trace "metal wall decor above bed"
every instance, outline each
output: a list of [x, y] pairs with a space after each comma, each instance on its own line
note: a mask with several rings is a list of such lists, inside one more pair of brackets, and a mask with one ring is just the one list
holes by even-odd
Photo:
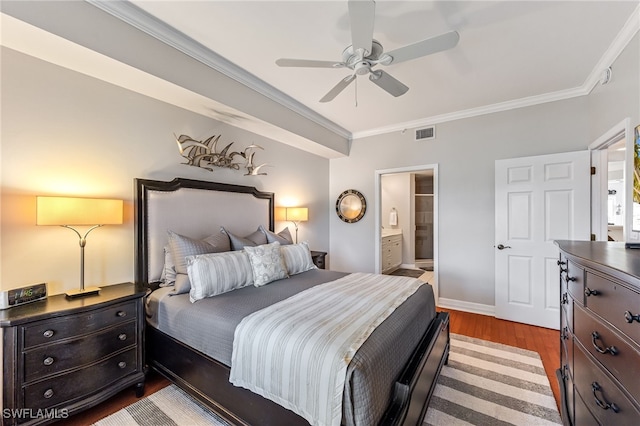
[[[267, 175], [263, 169], [269, 165], [265, 163], [258, 165], [254, 164], [255, 149], [263, 149], [260, 145], [252, 144], [241, 151], [232, 151], [231, 148], [234, 142], [229, 143], [219, 152], [217, 145], [221, 135], [213, 135], [205, 140], [199, 141], [187, 135], [181, 134], [176, 140], [178, 147], [181, 156], [187, 159], [187, 163], [182, 163], [192, 166], [200, 167], [210, 171], [214, 171], [214, 167], [227, 168], [239, 171], [242, 166], [246, 171], [245, 176]], [[240, 157], [240, 161], [237, 161], [237, 157]]]

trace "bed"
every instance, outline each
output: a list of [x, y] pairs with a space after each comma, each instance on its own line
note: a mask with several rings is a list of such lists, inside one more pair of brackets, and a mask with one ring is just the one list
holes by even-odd
[[[310, 269], [262, 287], [248, 286], [191, 303], [188, 293], [175, 295], [172, 288], [159, 286], [165, 265], [165, 256], [169, 232], [195, 239], [205, 239], [222, 227], [231, 236], [248, 236], [261, 226], [269, 235], [274, 235], [274, 194], [251, 187], [177, 178], [169, 182], [141, 179], [135, 179], [135, 208], [136, 282], [148, 288], [145, 336], [145, 357], [147, 365], [211, 408], [232, 425], [308, 425], [308, 420], [264, 397], [229, 382], [234, 330], [248, 314], [259, 312], [277, 302], [289, 301], [302, 291], [316, 290], [344, 279], [350, 279], [349, 274], [315, 269]], [[421, 425], [442, 365], [447, 361], [449, 347], [448, 313], [436, 313], [431, 286], [421, 285], [383, 321], [371, 333], [359, 348], [348, 366], [342, 401], [342, 424]], [[211, 317], [209, 325], [198, 327], [205, 316]], [[376, 280], [390, 279], [386, 276], [376, 276]]]

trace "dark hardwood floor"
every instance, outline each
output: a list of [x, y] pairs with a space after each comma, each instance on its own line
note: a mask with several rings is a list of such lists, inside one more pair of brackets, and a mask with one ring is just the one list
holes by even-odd
[[[497, 319], [493, 317], [451, 310], [439, 309], [450, 313], [450, 332], [530, 350], [540, 354], [546, 372], [557, 404], [559, 400], [559, 388], [555, 375], [555, 371], [559, 366], [560, 360], [559, 331]], [[79, 426], [88, 425], [121, 409], [137, 400], [133, 389], [127, 389], [101, 404], [60, 422], [58, 424], [68, 426]], [[168, 385], [169, 381], [155, 372], [150, 372], [146, 379], [145, 395], [148, 395]]]

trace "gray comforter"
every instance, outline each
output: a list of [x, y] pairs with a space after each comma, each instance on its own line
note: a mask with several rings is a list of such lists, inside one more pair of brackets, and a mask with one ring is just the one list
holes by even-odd
[[[310, 287], [342, 277], [347, 274], [323, 270], [312, 270], [262, 287], [250, 286], [191, 303], [188, 294], [170, 296], [171, 288], [162, 288], [155, 291], [148, 297], [147, 308], [148, 324], [230, 367], [235, 328], [245, 316], [291, 296]], [[435, 303], [431, 286], [425, 284], [390, 315], [370, 336], [357, 352], [348, 369], [343, 401], [343, 425], [368, 425], [377, 424], [389, 402], [394, 382], [435, 315]]]

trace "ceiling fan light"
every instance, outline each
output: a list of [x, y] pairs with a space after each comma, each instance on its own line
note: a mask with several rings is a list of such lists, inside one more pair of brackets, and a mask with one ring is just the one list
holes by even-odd
[[365, 75], [370, 72], [370, 64], [366, 61], [361, 61], [355, 65], [354, 70], [357, 75]]

